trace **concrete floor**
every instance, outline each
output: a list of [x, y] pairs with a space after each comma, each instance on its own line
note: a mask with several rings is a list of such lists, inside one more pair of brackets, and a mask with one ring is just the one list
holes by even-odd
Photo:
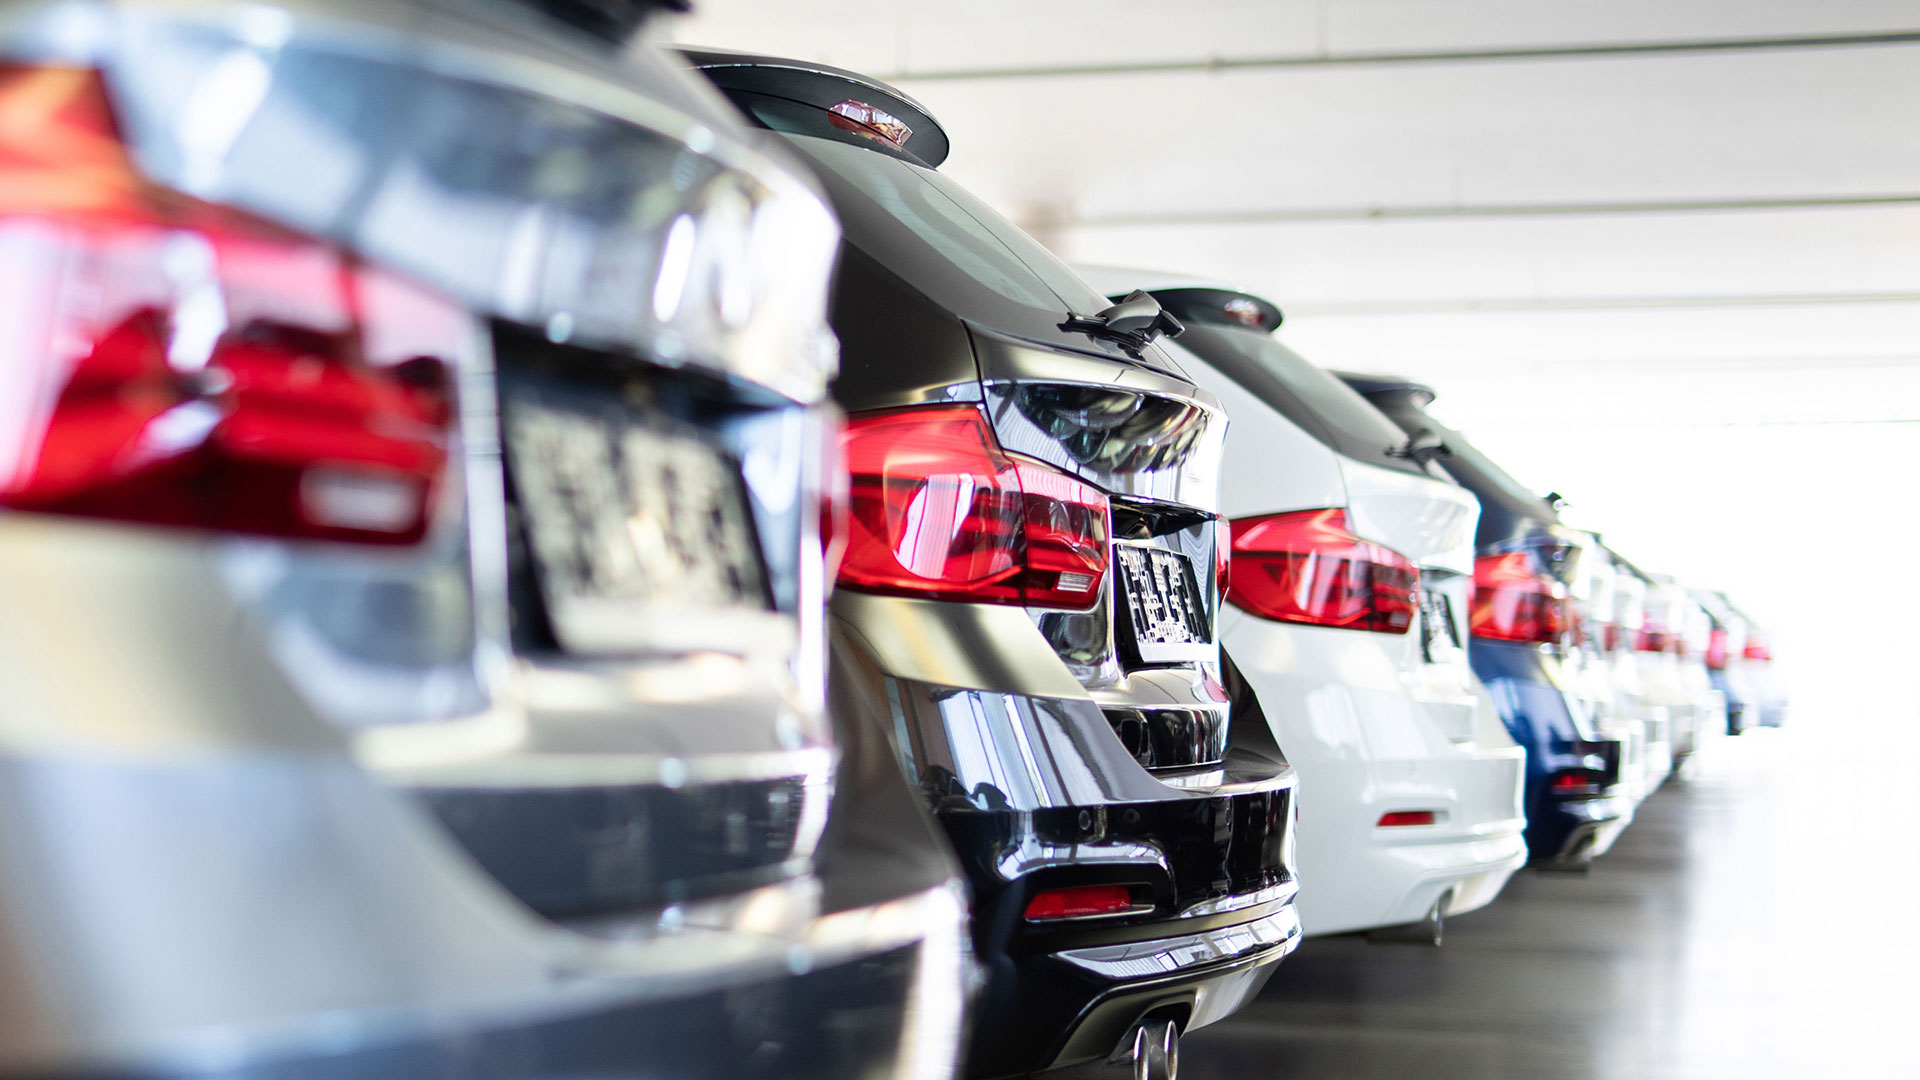
[[1239, 1015], [1184, 1040], [1181, 1063], [1186, 1080], [1527, 1078], [1531, 1080], [1776, 1080], [1920, 1077], [1920, 888], [1916, 887], [1914, 736], [1890, 727], [1871, 742], [1797, 730], [1763, 731], [1711, 745], [1688, 780], [1670, 783], [1648, 800], [1615, 849], [1584, 876], [1521, 871], [1492, 906], [1448, 923], [1445, 946], [1374, 945], [1352, 938], [1310, 939], [1282, 968], [1259, 999]]

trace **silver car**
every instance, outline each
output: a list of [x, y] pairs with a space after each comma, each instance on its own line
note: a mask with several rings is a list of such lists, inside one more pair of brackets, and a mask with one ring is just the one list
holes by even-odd
[[746, 136], [715, 97], [632, 38], [648, 4], [54, 2], [0, 10], [0, 817], [0, 1074], [559, 1076], [941, 1075], [957, 1054], [965, 911], [952, 868], [921, 818], [873, 811], [912, 803], [881, 732], [834, 730], [824, 710], [824, 591], [819, 514], [837, 421], [824, 393], [836, 360], [823, 306], [839, 229], [814, 188]]

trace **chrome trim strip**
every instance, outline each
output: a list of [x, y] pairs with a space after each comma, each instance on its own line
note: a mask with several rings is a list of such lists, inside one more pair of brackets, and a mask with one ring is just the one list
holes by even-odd
[[1111, 980], [1143, 980], [1266, 954], [1274, 961], [1296, 949], [1302, 933], [1299, 917], [1291, 904], [1267, 917], [1218, 930], [1157, 940], [1061, 951], [1053, 955], [1092, 974]]

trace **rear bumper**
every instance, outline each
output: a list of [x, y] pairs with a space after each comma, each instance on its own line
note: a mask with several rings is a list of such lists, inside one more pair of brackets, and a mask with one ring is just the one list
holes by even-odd
[[[974, 949], [988, 976], [973, 1010], [969, 1072], [979, 1077], [1018, 1074], [1106, 1057], [1127, 1029], [1151, 1012], [1194, 1026], [1237, 1009], [1299, 938], [1293, 870], [1294, 773], [1281, 758], [1257, 706], [1233, 707], [1230, 746], [1218, 767], [1149, 772], [1130, 752], [1099, 702], [1075, 683], [1023, 611], [840, 594], [837, 598], [830, 699], [839, 721], [857, 715], [894, 734], [900, 761], [951, 843], [972, 886]], [[1026, 905], [1041, 890], [1096, 884], [1130, 885], [1142, 909], [1106, 920], [1026, 921]]]
[[1014, 1075], [1099, 1060], [1112, 1055], [1135, 1026], [1147, 1018], [1172, 1019], [1186, 1032], [1209, 1025], [1236, 1012], [1259, 992], [1278, 965], [1301, 941], [1300, 924], [1291, 906], [1282, 904], [1256, 920], [1215, 929], [1131, 943], [1080, 948], [1014, 959], [1019, 994], [976, 1008], [972, 1022], [977, 1033], [969, 1070], [975, 1076]]
[[[640, 1061], [656, 1076], [841, 1076], [893, 1070], [913, 1055], [954, 1056], [963, 983], [965, 909], [957, 890], [938, 886], [831, 911], [812, 877], [710, 906], [692, 904], [580, 929], [545, 921], [518, 905], [456, 850], [415, 803], [332, 755], [230, 752], [161, 763], [106, 760], [105, 755], [0, 755], [0, 1075], [289, 1078], [627, 1074]], [[857, 876], [872, 859], [846, 852], [839, 870]]]

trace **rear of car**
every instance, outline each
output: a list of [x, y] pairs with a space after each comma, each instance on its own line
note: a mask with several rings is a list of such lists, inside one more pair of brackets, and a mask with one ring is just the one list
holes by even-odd
[[1675, 713], [1691, 720], [1687, 724], [1676, 723], [1674, 734], [1675, 773], [1714, 736], [1727, 730], [1726, 697], [1714, 687], [1702, 657], [1706, 641], [1705, 614], [1685, 588], [1667, 575], [1644, 574], [1648, 583], [1645, 618], [1635, 647], [1649, 660], [1646, 670], [1672, 689], [1668, 692], [1691, 707], [1684, 713]]
[[1587, 643], [1610, 671], [1617, 705], [1637, 718], [1646, 735], [1640, 782], [1643, 796], [1657, 789], [1672, 773], [1677, 765], [1676, 746], [1680, 731], [1692, 731], [1694, 703], [1684, 692], [1664, 661], [1671, 657], [1660, 649], [1642, 650], [1640, 636], [1646, 621], [1648, 582], [1614, 551], [1601, 547], [1594, 564], [1611, 579], [1605, 612], [1588, 617]]
[[948, 140], [924, 109], [895, 90], [853, 73], [767, 57], [697, 52], [688, 55], [748, 115], [777, 132], [817, 170], [846, 229], [832, 321], [844, 348], [835, 397], [850, 415], [842, 446], [852, 484], [833, 614], [833, 707], [893, 729], [901, 761], [966, 867], [974, 895], [974, 944], [988, 976], [974, 1011], [970, 1072], [989, 1077], [1111, 1060], [1167, 1076], [1180, 1033], [1217, 1021], [1247, 1001], [1299, 938], [1291, 848], [1294, 780], [1252, 698], [1220, 653], [1216, 635], [1223, 540], [1217, 489], [1226, 418], [1217, 401], [1187, 378], [1152, 338], [1173, 324], [1149, 301], [1115, 309], [1043, 248], [938, 171]]
[[1468, 654], [1473, 669], [1495, 701], [1510, 733], [1527, 751], [1527, 840], [1532, 863], [1552, 867], [1579, 866], [1608, 849], [1631, 818], [1632, 802], [1622, 776], [1624, 741], [1601, 733], [1569, 677], [1566, 660], [1572, 645], [1573, 613], [1568, 600], [1569, 585], [1580, 572], [1581, 535], [1562, 525], [1551, 507], [1426, 411], [1434, 396], [1431, 389], [1395, 378], [1342, 374], [1344, 379], [1390, 418], [1407, 435], [1409, 447], [1430, 446], [1446, 471], [1479, 499], [1481, 512], [1476, 532]]
[[0, 25], [0, 730], [0, 1073], [12, 1075], [500, 1075], [816, 1076], [938, 1074], [952, 1065], [963, 976], [963, 904], [940, 852], [869, 822], [906, 787], [871, 783], [874, 738], [836, 738], [824, 709], [825, 611], [817, 514], [835, 432], [825, 294], [838, 229], [816, 190], [750, 141], [692, 78], [626, 38], [629, 21], [564, 22], [528, 5], [12, 3]]
[[1773, 652], [1771, 632], [1730, 600], [1723, 592], [1718, 597], [1731, 617], [1744, 623], [1744, 639], [1740, 654], [1743, 662], [1742, 667], [1753, 692], [1758, 723], [1764, 726], [1777, 727], [1783, 726], [1789, 707], [1789, 701], [1785, 681], [1776, 664]]
[[1307, 935], [1412, 927], [1437, 942], [1442, 919], [1489, 903], [1526, 858], [1522, 804], [1524, 754], [1507, 734], [1472, 673], [1465, 648], [1477, 503], [1469, 493], [1405, 450], [1406, 436], [1355, 392], [1278, 341], [1279, 310], [1265, 299], [1219, 286], [1119, 270], [1089, 270], [1089, 277], [1109, 293], [1144, 287], [1187, 327], [1170, 351], [1233, 415], [1222, 479], [1222, 509], [1232, 522], [1233, 551], [1223, 637], [1310, 796], [1298, 846], [1305, 889], [1298, 904]]
[[1746, 657], [1747, 623], [1720, 594], [1703, 589], [1693, 589], [1692, 598], [1706, 614], [1709, 629], [1701, 656], [1713, 685], [1726, 698], [1728, 734], [1739, 734], [1760, 724], [1762, 703], [1757, 684], [1749, 677]]

